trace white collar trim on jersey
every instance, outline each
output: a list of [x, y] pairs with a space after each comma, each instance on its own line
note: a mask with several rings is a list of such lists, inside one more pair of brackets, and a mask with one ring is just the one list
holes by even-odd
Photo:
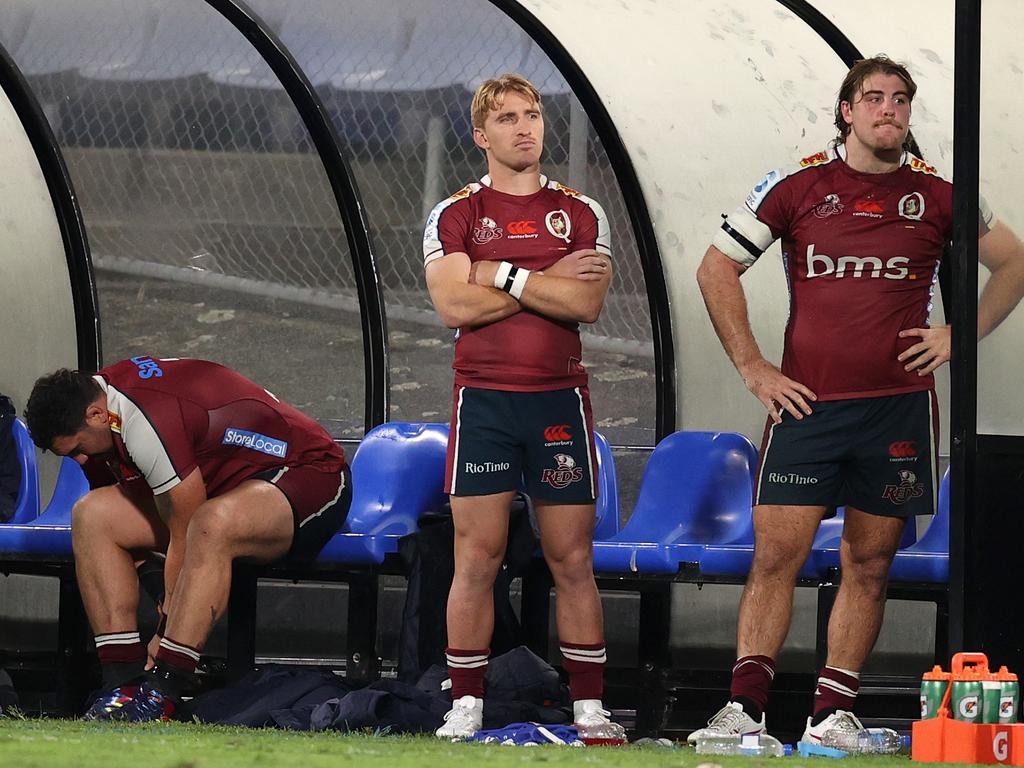
[[[483, 176], [480, 180], [480, 184], [484, 186], [489, 188], [492, 186], [492, 182], [491, 178], [488, 174]], [[548, 183], [548, 179], [545, 175], [541, 174], [539, 178], [540, 186], [542, 189], [546, 187]]]
[[[847, 155], [847, 151], [844, 143], [840, 144], [836, 144], [833, 148], [834, 156], [846, 162]], [[899, 165], [902, 166], [908, 164], [910, 160], [910, 153], [905, 150], [902, 153]]]

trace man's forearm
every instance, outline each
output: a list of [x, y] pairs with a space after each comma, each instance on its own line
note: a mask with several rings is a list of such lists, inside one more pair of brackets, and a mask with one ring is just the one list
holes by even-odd
[[519, 312], [522, 308], [519, 302], [508, 294], [497, 289], [479, 285], [455, 284], [448, 287], [443, 305], [437, 307], [442, 319], [448, 328], [471, 327], [485, 325], [504, 319]]
[[723, 347], [736, 368], [741, 371], [745, 365], [764, 359], [753, 335], [749, 320], [745, 295], [738, 275], [728, 266], [709, 266], [705, 263], [698, 273], [698, 282], [712, 323]]
[[978, 340], [982, 339], [994, 330], [1013, 310], [1024, 297], [1024, 262], [1014, 261], [1007, 263], [991, 274], [979, 298], [978, 307]]
[[535, 312], [556, 320], [567, 322], [593, 323], [598, 319], [605, 299], [608, 281], [583, 281], [572, 278], [557, 277], [532, 273], [527, 281], [519, 301], [522, 305]]
[[162, 606], [163, 615], [170, 615], [173, 603], [174, 589], [182, 567], [184, 558], [183, 547], [183, 542], [177, 541], [172, 532], [164, 564], [164, 575], [165, 595]]

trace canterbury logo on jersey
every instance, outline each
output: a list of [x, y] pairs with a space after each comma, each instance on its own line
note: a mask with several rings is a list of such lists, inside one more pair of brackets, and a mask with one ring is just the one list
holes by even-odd
[[910, 273], [907, 267], [910, 262], [909, 257], [895, 256], [883, 262], [882, 258], [871, 256], [866, 257], [842, 256], [835, 259], [827, 255], [814, 253], [815, 243], [807, 246], [807, 279], [831, 275], [838, 279], [850, 276], [857, 278], [864, 277], [877, 278], [882, 277], [893, 280], [915, 279], [916, 275]]
[[518, 235], [520, 236], [529, 235], [537, 234], [536, 223], [534, 220], [521, 220], [509, 222], [506, 227], [506, 231], [513, 236]]

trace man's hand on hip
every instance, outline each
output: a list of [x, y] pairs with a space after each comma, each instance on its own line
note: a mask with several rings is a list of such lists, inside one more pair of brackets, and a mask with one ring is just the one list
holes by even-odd
[[802, 384], [787, 377], [774, 365], [763, 358], [755, 362], [742, 366], [739, 371], [747, 387], [764, 405], [775, 424], [782, 423], [781, 410], [788, 411], [795, 418], [799, 420], [805, 415], [809, 415], [813, 412], [807, 401], [817, 401], [817, 395]]
[[917, 328], [900, 331], [899, 338], [920, 337], [921, 341], [908, 348], [896, 358], [901, 362], [909, 361], [904, 366], [904, 370], [909, 372], [917, 368], [919, 377], [931, 373], [951, 358], [951, 325], [938, 325], [927, 328]]

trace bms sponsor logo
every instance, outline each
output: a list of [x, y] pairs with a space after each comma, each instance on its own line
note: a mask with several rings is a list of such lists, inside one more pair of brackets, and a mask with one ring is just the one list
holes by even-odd
[[807, 246], [807, 278], [810, 279], [832, 275], [837, 279], [849, 276], [856, 278], [866, 277], [873, 278], [883, 277], [892, 280], [915, 279], [916, 275], [909, 272], [907, 266], [911, 260], [904, 256], [894, 256], [884, 262], [881, 258], [872, 256], [863, 257], [851, 256], [841, 256], [836, 259], [825, 254], [815, 254], [815, 243]]
[[282, 458], [287, 455], [288, 443], [262, 434], [233, 427], [229, 427], [225, 431], [222, 444], [246, 448], [277, 457]]

